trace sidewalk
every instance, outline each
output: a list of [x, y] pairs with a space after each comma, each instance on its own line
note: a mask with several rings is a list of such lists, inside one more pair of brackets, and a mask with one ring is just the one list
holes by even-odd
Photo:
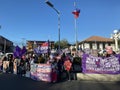
[[86, 81], [84, 80], [97, 81], [120, 81], [120, 74], [113, 74], [115, 75], [111, 74], [113, 75], [109, 74], [87, 74], [81, 73], [77, 73], [77, 78], [78, 80], [82, 80]]

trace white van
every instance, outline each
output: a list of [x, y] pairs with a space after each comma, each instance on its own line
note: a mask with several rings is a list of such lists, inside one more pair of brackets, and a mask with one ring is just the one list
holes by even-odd
[[9, 61], [11, 57], [12, 59], [13, 57], [13, 53], [6, 53], [5, 56], [6, 56]]

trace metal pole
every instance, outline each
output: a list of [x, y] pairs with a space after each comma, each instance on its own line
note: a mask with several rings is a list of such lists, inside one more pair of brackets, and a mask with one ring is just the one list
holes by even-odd
[[4, 39], [4, 53], [6, 53], [6, 39]]
[[56, 12], [58, 16], [58, 52], [60, 52], [60, 13], [56, 8], [55, 9], [53, 5], [52, 7]]
[[77, 21], [75, 17], [75, 35], [76, 47], [76, 54], [77, 52], [78, 45], [77, 40], [77, 24], [76, 26]]
[[60, 51], [60, 12], [58, 15], [58, 32], [59, 44], [59, 48], [58, 46], [59, 53]]
[[58, 48], [59, 53], [60, 51], [60, 12], [56, 9], [52, 3], [47, 0], [46, 1], [47, 5], [48, 5], [55, 10], [58, 16], [58, 45], [59, 43]]
[[[77, 19], [75, 17], [75, 36], [76, 48], [76, 53], [77, 55], [78, 48], [77, 35]], [[76, 9], [76, 2], [74, 2], [74, 6]]]
[[115, 48], [117, 52], [118, 50], [118, 37], [115, 36]]
[[120, 31], [118, 30], [114, 30], [114, 34], [111, 35], [111, 38], [115, 40], [115, 51], [117, 52], [119, 49], [118, 45], [118, 41], [120, 36]]

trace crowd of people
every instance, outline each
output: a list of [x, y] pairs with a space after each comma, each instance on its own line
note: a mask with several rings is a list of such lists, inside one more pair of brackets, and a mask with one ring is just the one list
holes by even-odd
[[60, 54], [56, 53], [54, 54], [50, 54], [48, 57], [48, 54], [42, 54], [38, 55], [34, 54], [26, 54], [21, 57], [22, 58], [16, 57], [15, 59], [14, 55], [10, 54], [8, 56], [4, 56], [2, 59], [2, 65], [1, 70], [2, 68], [3, 73], [11, 73], [23, 76], [25, 76], [26, 72], [31, 70], [31, 64], [50, 64], [52, 69], [51, 75], [52, 81], [52, 82], [56, 82], [64, 80], [63, 79], [63, 77], [69, 81], [72, 79], [74, 79], [71, 74], [71, 72], [73, 68], [72, 69], [73, 56], [72, 56], [69, 54], [64, 54], [66, 53]]
[[[69, 81], [73, 79], [76, 80], [77, 80], [76, 74], [75, 71], [75, 67], [80, 73], [81, 71], [82, 73], [82, 66], [81, 64], [82, 60], [80, 56], [76, 57], [73, 56], [69, 53], [61, 53], [63, 54], [56, 53], [52, 54], [52, 53], [48, 55], [49, 54], [40, 54], [28, 53], [30, 54], [25, 54], [21, 56], [23, 57], [14, 57], [14, 55], [12, 54], [7, 55], [9, 56], [4, 56], [2, 59], [2, 65], [1, 69], [3, 72], [4, 73], [12, 73], [17, 74], [23, 76], [25, 76], [26, 72], [31, 70], [31, 64], [50, 64], [52, 69], [51, 76], [52, 82], [55, 82], [62, 81], [64, 77], [66, 79]], [[115, 53], [112, 49], [110, 46], [108, 49], [107, 47], [105, 51], [101, 53], [97, 51], [97, 55], [98, 57], [101, 56], [105, 56], [103, 57], [109, 56], [115, 54]], [[74, 62], [78, 62], [77, 63], [79, 67], [78, 69], [78, 67], [76, 68], [75, 65], [76, 63]], [[85, 53], [85, 51], [82, 51], [82, 53]]]

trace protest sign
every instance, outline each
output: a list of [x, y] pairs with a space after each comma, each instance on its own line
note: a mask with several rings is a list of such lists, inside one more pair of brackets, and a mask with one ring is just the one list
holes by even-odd
[[103, 58], [101, 57], [95, 57], [91, 55], [86, 54], [84, 55], [83, 56], [82, 63], [83, 73], [91, 73], [106, 74], [120, 74], [120, 55], [112, 56]]

